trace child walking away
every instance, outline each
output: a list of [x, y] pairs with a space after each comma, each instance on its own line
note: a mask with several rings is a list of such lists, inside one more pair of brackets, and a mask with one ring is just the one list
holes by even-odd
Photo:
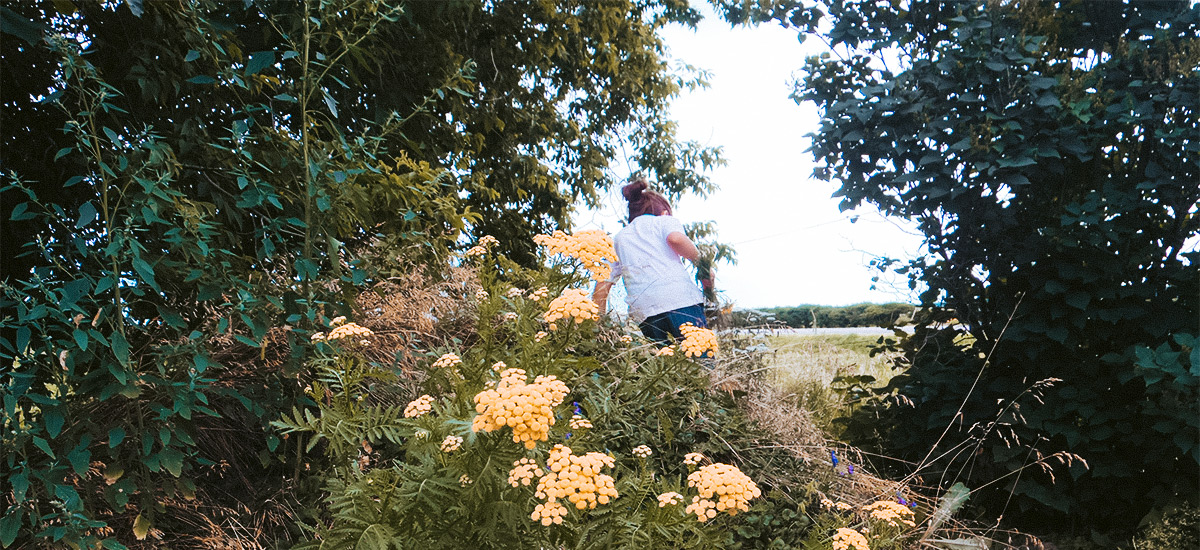
[[[682, 340], [681, 325], [688, 323], [698, 327], [708, 327], [703, 306], [704, 294], [689, 275], [682, 262], [684, 258], [694, 263], [700, 261], [700, 252], [684, 232], [682, 224], [672, 216], [672, 209], [664, 196], [651, 190], [645, 176], [639, 174], [632, 177], [621, 191], [628, 202], [629, 223], [615, 235], [614, 244], [618, 259], [612, 265], [610, 280], [598, 282], [593, 293], [593, 299], [605, 312], [609, 291], [618, 278], [623, 280], [627, 293], [626, 300], [630, 317], [638, 322], [645, 337], [667, 345], [672, 338]], [[712, 279], [710, 274], [700, 282], [706, 288], [712, 288]]]

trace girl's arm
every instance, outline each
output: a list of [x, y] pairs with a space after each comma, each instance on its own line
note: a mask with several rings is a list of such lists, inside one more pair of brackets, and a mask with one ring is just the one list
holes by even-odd
[[607, 300], [609, 292], [614, 283], [610, 281], [601, 281], [597, 283], [592, 296], [593, 301], [598, 305], [602, 316], [607, 310]]
[[[667, 241], [672, 250], [680, 256], [690, 261], [699, 268], [699, 251], [692, 241], [684, 234], [680, 232], [672, 232], [667, 236]], [[709, 273], [708, 277], [700, 281], [703, 289], [711, 289], [714, 285], [713, 274], [709, 265]]]
[[667, 243], [674, 252], [680, 256], [694, 263], [699, 259], [699, 251], [690, 239], [683, 232], [673, 232], [667, 235]]

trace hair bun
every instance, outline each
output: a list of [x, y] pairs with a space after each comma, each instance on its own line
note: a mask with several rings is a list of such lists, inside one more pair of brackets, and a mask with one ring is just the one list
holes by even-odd
[[622, 195], [627, 201], [632, 202], [639, 199], [643, 191], [648, 190], [648, 183], [644, 177], [637, 176], [622, 188]]

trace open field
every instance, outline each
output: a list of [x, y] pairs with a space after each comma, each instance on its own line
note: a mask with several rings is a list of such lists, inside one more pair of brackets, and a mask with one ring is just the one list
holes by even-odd
[[[850, 377], [871, 377], [875, 380], [869, 385], [881, 385], [886, 383], [894, 373], [891, 365], [894, 354], [880, 353], [872, 357], [869, 352], [877, 343], [878, 335], [852, 333], [853, 329], [844, 329], [838, 332], [823, 334], [779, 334], [767, 338], [767, 344], [773, 351], [767, 363], [773, 367], [768, 378], [804, 409], [812, 412], [819, 425], [828, 430], [832, 428], [831, 421], [842, 414], [849, 404], [833, 389]], [[835, 329], [815, 329], [823, 331]]]

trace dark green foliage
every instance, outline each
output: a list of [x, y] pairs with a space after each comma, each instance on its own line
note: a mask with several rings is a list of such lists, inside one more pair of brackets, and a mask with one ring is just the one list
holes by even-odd
[[[264, 430], [267, 422], [299, 399], [293, 382], [307, 335], [292, 328], [321, 326], [323, 312], [354, 297], [353, 285], [370, 277], [355, 257], [375, 236], [366, 227], [393, 237], [395, 246], [424, 245], [429, 252], [444, 251], [464, 219], [455, 202], [444, 198], [452, 187], [429, 168], [383, 160], [377, 134], [348, 139], [337, 129], [321, 125], [314, 111], [291, 112], [262, 74], [270, 65], [239, 53], [246, 45], [229, 32], [224, 5], [172, 6], [158, 3], [143, 16], [88, 3], [71, 17], [46, 21], [42, 55], [61, 72], [27, 74], [44, 88], [34, 98], [14, 98], [4, 107], [27, 117], [28, 129], [55, 137], [57, 149], [25, 151], [19, 146], [5, 147], [6, 176], [3, 192], [7, 220], [25, 224], [5, 237], [21, 245], [18, 265], [32, 270], [8, 272], [3, 287], [0, 350], [3, 359], [5, 478], [16, 490], [4, 494], [3, 546], [39, 541], [111, 548], [178, 530], [178, 503], [212, 493], [233, 494], [228, 506], [269, 495], [283, 478], [280, 440]], [[331, 59], [353, 51], [354, 44], [298, 31], [289, 36]], [[321, 88], [315, 64], [297, 66], [307, 92], [288, 91], [297, 98]], [[71, 3], [19, 6], [35, 20]], [[344, 30], [367, 36], [372, 19], [365, 16]], [[259, 16], [239, 11], [243, 25], [266, 24]], [[290, 29], [300, 19], [279, 17], [270, 22]], [[6, 50], [5, 71], [23, 57]], [[222, 481], [219, 471], [231, 466], [238, 475]], [[231, 430], [235, 435], [213, 438], [213, 430]], [[81, 51], [77, 38], [87, 38], [90, 51]], [[136, 72], [141, 63], [154, 65], [155, 71]], [[16, 133], [5, 133], [6, 143], [18, 143]], [[304, 130], [286, 132], [289, 119]]]
[[[946, 308], [920, 319], [915, 335], [903, 345], [908, 370], [889, 384], [902, 397], [883, 413], [895, 425], [886, 442], [889, 451], [919, 463], [930, 482], [962, 480], [980, 492], [989, 514], [1062, 528], [1065, 517], [1128, 532], [1151, 508], [1196, 499], [1200, 458], [1196, 437], [1197, 373], [1193, 355], [1200, 297], [1195, 237], [1200, 230], [1200, 118], [1195, 107], [1200, 103], [1200, 8], [1185, 2], [1022, 4], [968, 3], [872, 3], [830, 2], [830, 42], [845, 55], [809, 59], [808, 76], [795, 95], [822, 108], [823, 122], [812, 149], [821, 164], [816, 175], [838, 180], [844, 210], [867, 204], [920, 224], [929, 255], [907, 264], [884, 259], [879, 266], [910, 274], [913, 288], [923, 288], [922, 306]], [[953, 316], [962, 324], [943, 328]]]
[[756, 310], [735, 312], [735, 326], [753, 326], [782, 324], [794, 328], [870, 327], [888, 327], [903, 323], [911, 319], [915, 308], [911, 304], [895, 303], [881, 304], [864, 303], [846, 306], [803, 305], [790, 307], [775, 307]]
[[[715, 150], [673, 141], [673, 126], [663, 115], [668, 98], [692, 81], [668, 71], [654, 30], [670, 21], [693, 22], [696, 15], [680, 1], [562, 6], [537, 2], [110, 2], [48, 0], [3, 4], [0, 50], [2, 129], [0, 133], [0, 258], [0, 344], [5, 488], [0, 497], [0, 546], [35, 544], [160, 544], [159, 535], [186, 541], [196, 535], [178, 515], [192, 497], [230, 509], [303, 496], [302, 449], [268, 431], [266, 423], [294, 407], [313, 404], [295, 382], [310, 352], [307, 335], [353, 304], [359, 289], [382, 275], [403, 276], [420, 264], [444, 265], [448, 251], [466, 228], [509, 236], [505, 246], [528, 252], [532, 232], [564, 221], [570, 202], [612, 182], [606, 169], [618, 140], [629, 136], [638, 160], [675, 194], [708, 189], [702, 170], [720, 160]], [[270, 536], [286, 544], [295, 534], [277, 521]], [[286, 514], [305, 515], [304, 505], [292, 502]]]

